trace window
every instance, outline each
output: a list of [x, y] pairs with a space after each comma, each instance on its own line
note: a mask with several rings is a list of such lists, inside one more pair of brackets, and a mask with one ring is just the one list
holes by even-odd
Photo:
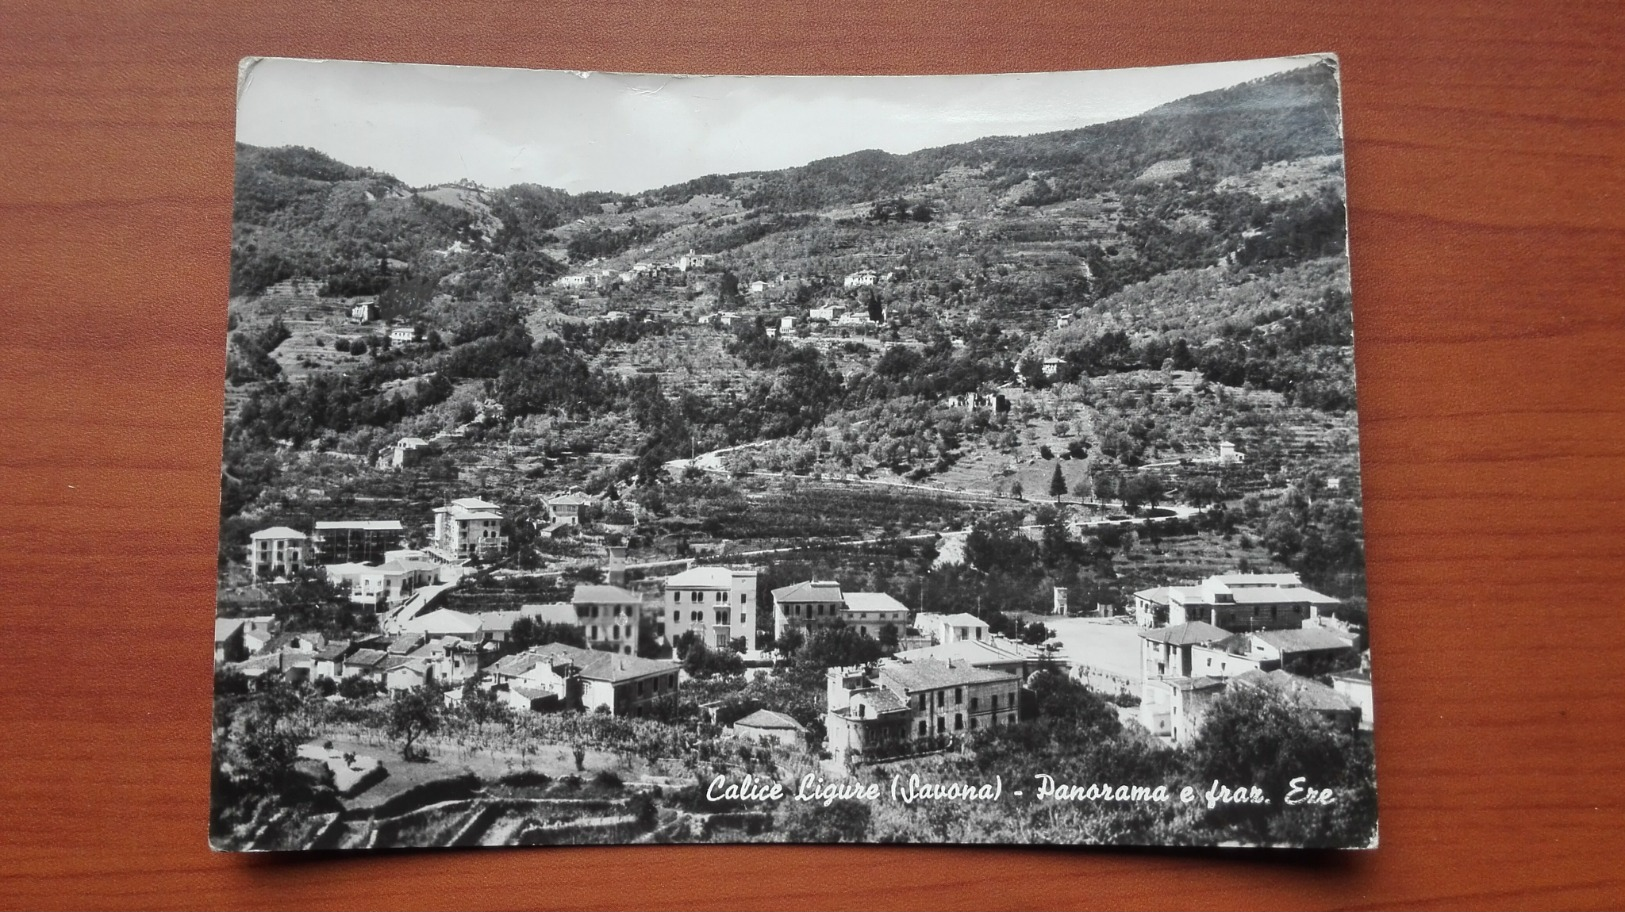
[[674, 604], [680, 603], [681, 599], [681, 592], [672, 592]]
[[702, 612], [697, 610], [692, 612], [691, 613], [691, 622], [702, 622]]
[[970, 700], [970, 704], [969, 708], [972, 713], [977, 712], [979, 704], [979, 698], [973, 696]]
[[976, 718], [971, 718], [969, 725], [970, 729], [975, 730], [978, 724]]
[[963, 692], [963, 688], [955, 688], [954, 699], [955, 704], [962, 704], [964, 701]]
[[747, 616], [745, 612], [741, 612], [739, 622], [742, 625], [747, 623]]
[[739, 597], [740, 604], [747, 604], [747, 596], [745, 593], [741, 593]]
[[860, 702], [857, 706], [858, 710], [858, 718], [866, 718], [866, 706]]
[[999, 705], [999, 700], [1000, 698], [998, 694], [994, 694], [991, 698], [991, 707], [994, 712], [997, 712]]
[[927, 721], [921, 720], [918, 724], [918, 736], [923, 737], [928, 734], [928, 730]]
[[964, 726], [964, 723], [962, 714], [956, 713], [954, 719], [954, 727], [956, 731], [963, 730]]
[[936, 721], [936, 730], [939, 735], [945, 733], [946, 727], [946, 719], [939, 717]]

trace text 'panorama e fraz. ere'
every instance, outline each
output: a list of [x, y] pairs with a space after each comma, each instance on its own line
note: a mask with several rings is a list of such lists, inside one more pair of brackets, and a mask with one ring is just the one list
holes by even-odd
[[[747, 775], [735, 781], [719, 774], [709, 784], [705, 797], [710, 801], [774, 802], [784, 800], [820, 803], [827, 806], [838, 800], [897, 801], [908, 804], [924, 801], [998, 801], [1006, 795], [1001, 775], [990, 782], [932, 781], [915, 774], [892, 776], [888, 786], [880, 782], [863, 783], [806, 774], [791, 789], [779, 781]], [[1039, 774], [1033, 794], [1037, 800], [1066, 802], [1087, 801], [1150, 804], [1201, 804], [1211, 809], [1224, 805], [1270, 805], [1276, 802], [1261, 787], [1253, 785], [1227, 786], [1216, 780], [1205, 790], [1188, 785], [1173, 790], [1168, 785], [1061, 784], [1048, 774]], [[1335, 791], [1307, 785], [1306, 776], [1292, 779], [1280, 801], [1287, 805], [1328, 805], [1336, 803]], [[1009, 792], [1014, 798], [1026, 797], [1026, 789]]]

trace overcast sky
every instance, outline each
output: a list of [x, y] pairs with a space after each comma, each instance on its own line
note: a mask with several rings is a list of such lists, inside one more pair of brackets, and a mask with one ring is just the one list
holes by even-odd
[[868, 148], [902, 153], [989, 136], [1043, 133], [1131, 116], [1174, 99], [1311, 64], [1322, 57], [1296, 57], [1170, 67], [1060, 73], [909, 77], [678, 77], [266, 58], [250, 66], [238, 94], [237, 139], [260, 146], [310, 146], [349, 164], [383, 170], [416, 187], [467, 178], [492, 188], [530, 182], [572, 190], [642, 191], [715, 173], [779, 169]]

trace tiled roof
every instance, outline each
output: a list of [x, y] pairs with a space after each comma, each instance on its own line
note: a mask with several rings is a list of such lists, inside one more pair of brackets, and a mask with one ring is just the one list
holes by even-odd
[[1352, 641], [1326, 629], [1317, 627], [1308, 628], [1258, 631], [1251, 635], [1285, 653], [1304, 652], [1352, 648]]
[[769, 710], [760, 709], [734, 723], [734, 727], [754, 728], [763, 729], [805, 731], [804, 727], [790, 716]]
[[933, 659], [925, 659], [917, 661], [900, 660], [894, 659], [880, 662], [877, 672], [909, 693], [946, 687], [1014, 680], [1014, 675], [956, 663], [951, 664]]
[[664, 585], [668, 588], [691, 588], [730, 589], [732, 584], [733, 573], [727, 567], [695, 567], [680, 573], [668, 579]]
[[1355, 708], [1348, 699], [1331, 688], [1309, 679], [1293, 675], [1283, 670], [1278, 669], [1267, 673], [1258, 670], [1250, 671], [1231, 679], [1232, 686], [1266, 687], [1278, 691], [1302, 707], [1314, 711], [1347, 711]]
[[981, 640], [959, 640], [950, 643], [901, 651], [894, 657], [911, 661], [930, 660], [945, 662], [949, 660], [981, 667], [1019, 662], [1023, 661], [1023, 656], [1006, 651]]
[[308, 537], [303, 533], [285, 526], [279, 526], [263, 529], [255, 532], [250, 535], [251, 540], [270, 539], [291, 539], [304, 540]]
[[370, 668], [380, 665], [389, 656], [386, 652], [376, 649], [360, 649], [347, 658], [344, 663], [347, 666]]
[[[532, 648], [522, 655], [534, 656], [535, 660], [523, 670], [528, 670], [540, 661], [552, 658], [561, 658], [569, 661], [577, 667], [581, 677], [613, 683], [676, 671], [680, 666], [677, 662], [666, 660], [654, 660], [555, 643]], [[502, 674], [522, 674], [524, 671], [509, 671], [503, 667]]]
[[772, 591], [774, 602], [834, 602], [842, 600], [842, 594], [838, 583], [826, 581], [809, 581], [779, 588]]
[[1156, 604], [1166, 606], [1169, 601], [1169, 587], [1155, 587], [1148, 589], [1138, 591], [1134, 593], [1135, 597], [1144, 599]]
[[1293, 587], [1275, 587], [1241, 588], [1233, 589], [1231, 593], [1237, 604], [1272, 604], [1306, 602], [1319, 605], [1332, 605], [1339, 604], [1339, 600], [1300, 586]]
[[1148, 641], [1166, 643], [1170, 645], [1184, 645], [1205, 644], [1224, 639], [1230, 635], [1227, 631], [1201, 621], [1195, 621], [1184, 624], [1150, 630], [1142, 630], [1139, 635]]
[[908, 607], [887, 593], [869, 592], [852, 592], [843, 594], [847, 611], [907, 613]]
[[350, 650], [352, 643], [347, 640], [336, 640], [328, 643], [314, 653], [314, 658], [319, 660], [334, 661], [341, 659]]
[[217, 618], [215, 622], [215, 642], [219, 643], [228, 639], [243, 628], [244, 620], [240, 618]]
[[574, 604], [641, 604], [641, 596], [618, 586], [606, 585], [576, 585], [571, 600]]
[[472, 634], [481, 631], [480, 620], [475, 616], [454, 610], [443, 608], [402, 622], [401, 628], [411, 631], [419, 631], [433, 635], [450, 634]]
[[368, 531], [402, 531], [402, 523], [398, 520], [354, 520], [350, 521], [319, 521], [315, 523], [315, 530], [342, 530], [346, 529]]
[[941, 616], [941, 622], [957, 627], [966, 626], [981, 627], [985, 628], [990, 626], [985, 621], [973, 615], [966, 613], [956, 613], [949, 615]]
[[885, 713], [905, 711], [909, 709], [908, 703], [891, 691], [885, 688], [872, 688], [864, 691], [874, 705], [877, 713]]

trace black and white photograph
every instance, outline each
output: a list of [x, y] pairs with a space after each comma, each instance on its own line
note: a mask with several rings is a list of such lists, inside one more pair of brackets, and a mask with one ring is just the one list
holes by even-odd
[[910, 77], [647, 75], [249, 57], [239, 67], [215, 628], [211, 846], [221, 851], [756, 842], [1374, 848], [1378, 842], [1374, 726], [1338, 58], [1318, 55], [1124, 70]]

